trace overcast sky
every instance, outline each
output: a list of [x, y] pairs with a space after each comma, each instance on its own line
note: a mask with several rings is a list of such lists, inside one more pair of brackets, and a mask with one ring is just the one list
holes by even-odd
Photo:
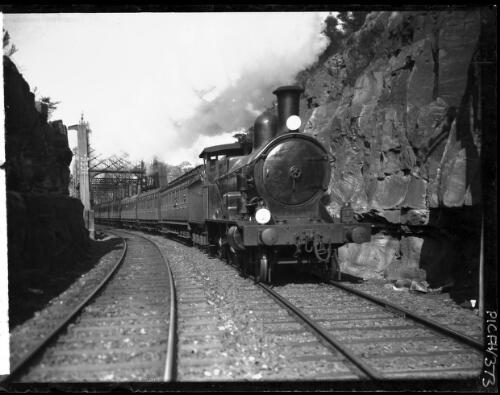
[[[61, 103], [51, 119], [62, 119], [67, 126], [78, 123], [82, 111], [91, 128], [91, 146], [105, 156], [127, 152], [133, 160], [150, 160], [154, 155], [174, 165], [187, 160], [194, 164], [204, 146], [232, 142], [231, 136], [236, 130], [250, 127], [257, 114], [271, 104], [274, 98], [271, 90], [283, 84], [292, 83], [297, 72], [312, 64], [327, 45], [327, 39], [321, 34], [323, 21], [328, 13], [280, 13], [148, 13], [126, 14], [30, 14], [4, 15], [4, 25], [18, 51], [11, 57], [33, 90], [37, 86], [37, 95], [49, 96]], [[76, 132], [70, 131], [70, 145], [76, 145]]]

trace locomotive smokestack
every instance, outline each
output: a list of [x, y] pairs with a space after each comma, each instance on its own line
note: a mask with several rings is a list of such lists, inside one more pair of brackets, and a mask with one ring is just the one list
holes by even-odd
[[[297, 131], [300, 126], [299, 110], [300, 100], [300, 96], [304, 89], [299, 86], [283, 86], [276, 89], [273, 93], [277, 96], [278, 108], [278, 129], [277, 136], [291, 131]], [[293, 116], [296, 117], [289, 118]]]

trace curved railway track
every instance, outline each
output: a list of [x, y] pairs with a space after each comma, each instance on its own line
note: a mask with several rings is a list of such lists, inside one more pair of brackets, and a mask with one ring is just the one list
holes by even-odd
[[[227, 352], [226, 344], [237, 345], [240, 335], [236, 327], [247, 328], [249, 335], [263, 333], [257, 344], [269, 344], [266, 352], [280, 356], [272, 370], [263, 365], [264, 380], [282, 380], [375, 381], [401, 379], [469, 379], [478, 377], [482, 359], [482, 343], [381, 299], [374, 298], [342, 283], [303, 282], [271, 287], [236, 276], [233, 266], [212, 263], [208, 269], [197, 261], [185, 262], [183, 248], [166, 249], [166, 244], [155, 237], [143, 236], [138, 233], [114, 229], [113, 233], [127, 240], [121, 259], [92, 295], [88, 297], [48, 336], [15, 366], [9, 380], [15, 382], [94, 381], [187, 381], [260, 379], [253, 365], [251, 375], [234, 366], [243, 366], [254, 357], [246, 355], [242, 360], [237, 352]], [[224, 294], [217, 294], [217, 284], [228, 284], [237, 283], [231, 302], [239, 311], [245, 310], [248, 322], [216, 306]], [[172, 268], [163, 256], [173, 253]], [[177, 299], [172, 272], [180, 294]], [[177, 319], [176, 303], [180, 311]]]
[[[284, 341], [293, 342], [287, 347], [282, 366], [288, 365], [286, 377], [292, 372], [297, 372], [296, 379], [329, 380], [379, 380], [436, 378], [441, 379], [469, 379], [478, 377], [482, 361], [482, 345], [479, 341], [409, 311], [397, 305], [371, 296], [340, 283], [327, 284], [314, 282], [271, 287], [260, 283], [247, 282], [231, 300], [234, 305], [252, 312], [256, 319], [254, 323], [262, 328], [276, 346]], [[201, 271], [196, 275], [198, 269], [183, 273], [182, 265], [176, 264], [174, 273], [180, 287], [181, 302], [189, 306], [190, 313], [180, 314], [181, 325], [178, 338], [186, 340], [184, 331], [193, 336], [192, 328], [196, 327], [198, 345], [204, 343], [203, 354], [208, 355], [219, 355], [217, 351], [218, 338], [223, 332], [207, 329], [212, 325], [221, 325], [213, 321], [214, 313], [209, 313], [210, 307], [207, 303], [206, 289], [215, 287], [211, 281], [221, 282], [221, 277], [227, 277], [228, 283], [235, 273], [230, 264], [226, 269], [214, 267], [206, 270], [200, 266]], [[237, 377], [224, 376], [224, 363], [221, 357], [200, 359], [183, 357], [179, 352], [181, 379], [202, 380], [211, 377], [203, 377], [203, 372], [221, 366], [220, 379], [233, 379]], [[278, 373], [265, 376], [272, 380], [285, 378]], [[203, 285], [203, 278], [209, 274], [215, 278]], [[317, 366], [317, 371], [305, 372], [307, 366]], [[237, 318], [225, 317], [226, 324]], [[202, 340], [214, 336], [214, 340]]]
[[175, 290], [169, 266], [158, 247], [146, 238], [119, 230], [112, 232], [124, 240], [123, 253], [114, 267], [89, 296], [61, 320], [51, 332], [17, 362], [3, 382], [51, 382], [74, 381], [173, 381], [175, 377]]
[[417, 315], [401, 307], [371, 296], [340, 283], [333, 283], [329, 285], [307, 284], [293, 284], [275, 288], [259, 283], [260, 287], [290, 311], [321, 338], [338, 350], [363, 373], [359, 378], [366, 380], [411, 379], [433, 378], [448, 379], [463, 379], [478, 378], [481, 367], [483, 346], [481, 342]]

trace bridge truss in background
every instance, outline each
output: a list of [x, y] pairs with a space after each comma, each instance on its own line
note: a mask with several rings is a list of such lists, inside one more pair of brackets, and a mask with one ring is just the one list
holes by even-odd
[[[143, 161], [134, 164], [128, 158], [128, 154], [114, 155], [102, 158], [102, 155], [96, 155], [94, 150], [89, 149], [89, 161], [90, 197], [92, 207], [97, 204], [123, 198], [137, 193], [142, 190], [147, 181], [145, 175], [145, 166]], [[79, 161], [75, 161], [73, 169], [72, 195], [79, 197], [79, 188], [78, 182], [80, 169]], [[77, 152], [74, 156], [77, 157]]]

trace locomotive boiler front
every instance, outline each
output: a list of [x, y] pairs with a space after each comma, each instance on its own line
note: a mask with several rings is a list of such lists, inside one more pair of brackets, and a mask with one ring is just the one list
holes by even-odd
[[[273, 92], [278, 98], [278, 120], [275, 134], [277, 137], [272, 140], [259, 155], [256, 160], [255, 173], [256, 185], [259, 193], [267, 202], [273, 214], [280, 216], [292, 214], [290, 208], [302, 208], [310, 212], [315, 211], [312, 206], [321, 198], [328, 187], [331, 171], [328, 160], [328, 154], [324, 147], [315, 139], [310, 136], [297, 132], [300, 127], [299, 107], [300, 96], [304, 89], [297, 86], [285, 86], [277, 89]], [[293, 215], [298, 213], [294, 210]], [[308, 210], [306, 206], [310, 206]]]
[[275, 205], [290, 206], [304, 205], [315, 201], [320, 198], [327, 189], [331, 171], [329, 165], [327, 153], [322, 146], [308, 136], [297, 134], [292, 135], [284, 135], [277, 138], [262, 155], [261, 160], [256, 167], [256, 179], [262, 181], [258, 185], [262, 195]]

